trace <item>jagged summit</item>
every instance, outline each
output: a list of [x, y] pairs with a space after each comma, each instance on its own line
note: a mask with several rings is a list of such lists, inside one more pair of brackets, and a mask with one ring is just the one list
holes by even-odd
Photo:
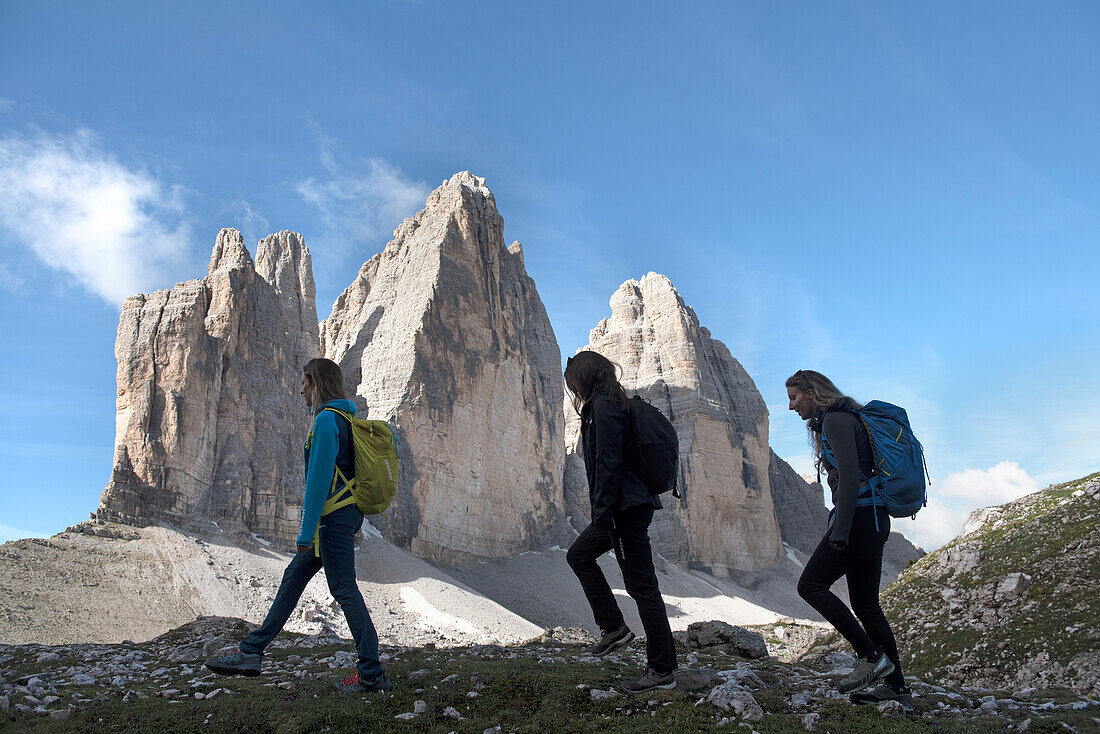
[[[783, 557], [782, 541], [769, 488], [768, 412], [751, 378], [721, 342], [714, 340], [665, 275], [650, 272], [641, 279], [625, 281], [610, 298], [611, 315], [599, 322], [590, 334], [590, 347], [623, 366], [622, 383], [629, 393], [640, 394], [670, 416], [680, 437], [682, 501], [669, 497], [665, 504], [672, 511], [659, 513], [653, 524], [654, 544], [665, 557], [725, 576], [750, 580], [776, 567]], [[567, 448], [573, 466], [566, 471], [570, 515], [587, 517], [587, 498], [577, 452], [580, 420], [567, 405]]]
[[115, 346], [118, 387], [114, 467], [96, 516], [141, 525], [165, 521], [184, 527], [205, 526], [212, 522], [240, 524], [264, 536], [289, 540], [295, 537], [300, 506], [300, 440], [308, 429], [308, 414], [300, 402], [298, 381], [302, 364], [317, 353], [316, 311], [309, 253], [300, 235], [286, 231], [260, 241], [255, 266], [238, 230], [225, 228], [217, 235], [206, 278], [183, 282], [169, 289], [129, 297], [122, 308]]

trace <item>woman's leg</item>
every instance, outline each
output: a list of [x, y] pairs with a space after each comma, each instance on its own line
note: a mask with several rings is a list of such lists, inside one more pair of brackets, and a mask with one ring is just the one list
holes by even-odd
[[625, 622], [605, 576], [595, 560], [614, 547], [609, 531], [598, 530], [590, 524], [580, 534], [567, 551], [567, 562], [578, 578], [593, 612], [595, 621], [602, 631], [608, 632], [618, 630]]
[[382, 671], [379, 659], [377, 633], [356, 582], [355, 572], [354, 539], [362, 525], [363, 516], [354, 506], [350, 505], [333, 512], [321, 519], [320, 540], [320, 551], [330, 591], [340, 605], [354, 639], [359, 657], [357, 667], [361, 681], [368, 681], [377, 677]]
[[239, 645], [239, 651], [250, 654], [261, 654], [281, 630], [298, 602], [307, 584], [322, 566], [321, 559], [317, 558], [311, 549], [308, 553], [296, 553], [286, 569], [276, 596], [262, 625], [251, 633]]
[[671, 673], [677, 666], [675, 648], [666, 610], [659, 587], [653, 562], [648, 530], [653, 514], [653, 508], [633, 508], [616, 515], [615, 546], [616, 558], [622, 571], [627, 591], [637, 604], [640, 618], [646, 635], [648, 667], [659, 674]]
[[866, 543], [869, 547], [868, 551], [846, 574], [852, 609], [875, 646], [882, 649], [894, 665], [894, 671], [885, 678], [886, 682], [897, 687], [905, 686], [895, 638], [890, 625], [880, 605], [879, 596], [883, 550], [890, 531], [889, 516], [885, 509], [878, 509], [878, 530], [874, 531], [874, 523], [861, 523], [858, 530], [854, 522], [852, 531], [853, 539], [858, 534], [868, 536]]
[[[826, 619], [852, 646], [858, 656], [865, 658], [873, 654], [877, 647], [849, 609], [830, 589], [833, 584], [850, 570], [863, 556], [865, 549], [851, 545], [841, 551], [835, 550], [828, 541], [828, 531], [810, 557], [799, 580], [797, 588], [799, 595]], [[853, 539], [855, 535], [855, 521], [853, 521]]]

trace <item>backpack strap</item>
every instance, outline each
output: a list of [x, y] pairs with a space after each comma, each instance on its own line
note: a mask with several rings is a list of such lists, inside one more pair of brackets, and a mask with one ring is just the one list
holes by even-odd
[[[352, 491], [356, 478], [347, 479], [343, 474], [338, 465], [333, 464], [335, 469], [328, 497], [322, 508], [321, 516], [323, 517], [337, 510], [356, 503]], [[343, 411], [329, 407], [321, 410], [337, 413], [349, 423], [349, 439], [354, 440], [350, 435], [351, 427], [351, 416]], [[320, 526], [318, 526], [313, 543], [316, 556], [319, 556], [319, 542]], [[338, 492], [336, 488], [338, 479], [344, 483]]]

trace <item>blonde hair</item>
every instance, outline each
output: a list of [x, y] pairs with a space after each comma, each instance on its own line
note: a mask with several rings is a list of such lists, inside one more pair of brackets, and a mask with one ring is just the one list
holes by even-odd
[[821, 440], [822, 422], [825, 413], [831, 409], [858, 410], [863, 406], [839, 390], [831, 380], [819, 372], [800, 369], [785, 381], [785, 387], [796, 389], [807, 395], [814, 408], [814, 414], [807, 422], [807, 428], [810, 444], [813, 450], [815, 467], [817, 468], [819, 481], [824, 452]]
[[340, 367], [333, 361], [323, 358], [316, 358], [309, 361], [303, 369], [303, 374], [310, 382], [313, 388], [311, 404], [314, 414], [318, 413], [323, 405], [332, 400], [345, 398], [344, 379]]

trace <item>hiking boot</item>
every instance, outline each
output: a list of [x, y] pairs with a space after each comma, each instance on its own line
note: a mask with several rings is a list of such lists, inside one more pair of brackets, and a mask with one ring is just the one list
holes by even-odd
[[383, 671], [371, 679], [365, 681], [361, 681], [358, 671], [344, 679], [335, 681], [333, 685], [337, 691], [344, 692], [362, 692], [366, 693], [377, 692], [384, 692], [391, 689], [392, 684]]
[[645, 672], [637, 679], [624, 683], [620, 687], [624, 693], [633, 694], [641, 693], [659, 689], [673, 689], [677, 686], [672, 672], [662, 674], [658, 673], [650, 668], [647, 668]]
[[850, 676], [838, 684], [838, 691], [843, 694], [852, 693], [863, 689], [893, 672], [895, 666], [881, 650], [876, 653], [878, 657], [873, 657], [861, 661]]
[[589, 651], [592, 656], [602, 657], [624, 646], [635, 639], [635, 635], [625, 624], [617, 630], [609, 632], [603, 632], [600, 641]]
[[219, 674], [228, 675], [242, 674], [248, 676], [256, 676], [260, 674], [261, 668], [261, 654], [250, 654], [237, 650], [227, 655], [206, 659], [205, 667]]
[[896, 687], [889, 684], [882, 684], [868, 690], [858, 691], [851, 694], [849, 699], [852, 704], [875, 704], [891, 700], [899, 702], [905, 711], [913, 710], [912, 690], [907, 686]]

